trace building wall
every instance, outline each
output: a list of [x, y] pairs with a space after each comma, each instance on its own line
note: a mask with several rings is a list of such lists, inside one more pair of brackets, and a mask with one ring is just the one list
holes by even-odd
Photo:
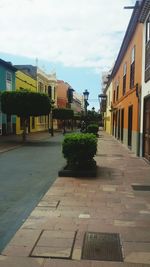
[[147, 82], [145, 82], [145, 51], [146, 35], [146, 21], [149, 15], [150, 15], [150, 11], [149, 14], [147, 17], [143, 26], [143, 46], [142, 63], [142, 78], [141, 95], [141, 114], [140, 133], [140, 156], [143, 156], [143, 135], [144, 119], [144, 101], [146, 97], [150, 97], [150, 80]]
[[[37, 81], [30, 76], [19, 70], [16, 73], [16, 89], [18, 90], [27, 89], [32, 91], [35, 92], [37, 91]], [[38, 131], [38, 118], [36, 117], [30, 117], [29, 122], [28, 132], [34, 132]], [[22, 134], [23, 130], [21, 126], [21, 122], [20, 117], [17, 117], [16, 122], [16, 134]]]
[[105, 122], [105, 129], [108, 134], [111, 134], [112, 132], [111, 126], [112, 124], [112, 114], [110, 110], [111, 110], [112, 96], [112, 82], [111, 82], [106, 91], [107, 101], [105, 116], [104, 118]]
[[[10, 64], [6, 62], [6, 64], [5, 65], [5, 61], [1, 60], [0, 63], [0, 90], [1, 92], [6, 91], [11, 91], [15, 90], [16, 85], [15, 82], [15, 70]], [[1, 110], [1, 106], [0, 109], [0, 135], [10, 134], [15, 133], [16, 129], [15, 130], [16, 116], [7, 116], [7, 115], [2, 113]], [[6, 74], [8, 71], [11, 75], [12, 79], [11, 83], [8, 84], [7, 80], [6, 82]], [[9, 122], [8, 120], [9, 117]], [[3, 63], [4, 61], [4, 65]]]
[[67, 96], [67, 92], [69, 85], [63, 81], [62, 80], [58, 80], [57, 83], [57, 106], [60, 108], [66, 108], [68, 101]]
[[[37, 91], [39, 92], [48, 94], [48, 88], [50, 85], [51, 89], [51, 100], [55, 101], [54, 102], [54, 104], [57, 108], [57, 84], [56, 73], [49, 74], [49, 75], [45, 73], [45, 72], [38, 68], [37, 71]], [[51, 127], [52, 120], [50, 114], [48, 115], [50, 116], [42, 116], [38, 117], [38, 129], [41, 131], [46, 130]], [[57, 127], [57, 121], [55, 120], [54, 119], [53, 124], [54, 129], [58, 128]]]
[[15, 90], [15, 72], [5, 66], [4, 66], [0, 64], [0, 91], [5, 91], [7, 90], [6, 83], [6, 73], [7, 71], [11, 73], [12, 75], [12, 90]]
[[73, 102], [71, 104], [71, 109], [73, 109], [75, 114], [80, 113], [81, 113], [82, 107], [82, 96], [78, 93], [75, 91], [73, 93]]
[[[138, 99], [136, 95], [136, 85], [137, 83], [139, 87], [141, 86], [142, 72], [142, 56], [143, 26], [142, 24], [138, 24], [137, 26], [134, 34], [122, 61], [119, 68], [117, 72], [113, 78], [113, 93], [114, 95], [114, 90], [116, 90], [116, 81], [119, 81], [119, 92], [118, 101], [113, 101], [113, 105], [114, 109], [119, 110], [124, 109], [124, 134], [123, 143], [128, 144], [128, 108], [133, 105], [133, 111], [132, 132], [132, 145], [131, 150], [136, 153], [137, 153], [138, 149], [138, 135], [139, 127], [138, 116], [139, 112]], [[135, 72], [134, 86], [131, 90], [130, 88], [130, 75], [131, 55], [132, 49], [135, 45]], [[127, 64], [126, 85], [126, 91], [124, 96], [123, 94], [123, 70], [125, 62]], [[116, 137], [118, 137], [117, 134]]]

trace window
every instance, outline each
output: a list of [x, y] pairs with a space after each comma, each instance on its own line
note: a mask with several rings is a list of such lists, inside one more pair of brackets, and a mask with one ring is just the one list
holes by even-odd
[[126, 87], [126, 77], [127, 69], [127, 65], [125, 62], [123, 69], [123, 95], [125, 95]]
[[135, 60], [135, 45], [132, 49], [131, 58], [131, 65]]
[[54, 86], [54, 100], [56, 96], [56, 90]]
[[116, 101], [118, 101], [119, 95], [119, 78], [116, 83]]
[[116, 93], [114, 89], [113, 96], [113, 102], [115, 102], [115, 95]]
[[150, 79], [150, 16], [149, 16], [146, 22], [146, 38], [145, 42], [146, 40], [145, 51], [145, 82], [149, 81]]
[[38, 85], [38, 90], [40, 93], [44, 93], [44, 86], [42, 82], [39, 82]]
[[51, 86], [48, 86], [48, 95], [51, 99], [52, 95], [52, 90]]
[[132, 49], [131, 55], [131, 59], [130, 72], [130, 88], [131, 90], [134, 86], [135, 74], [135, 45]]
[[6, 90], [8, 91], [12, 90], [12, 73], [7, 71], [6, 74]]

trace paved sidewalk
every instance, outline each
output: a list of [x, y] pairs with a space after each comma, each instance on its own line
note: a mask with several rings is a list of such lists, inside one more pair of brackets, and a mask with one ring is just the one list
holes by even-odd
[[[112, 137], [101, 131], [98, 143], [98, 149], [96, 159], [98, 166], [98, 174], [97, 178], [58, 178], [13, 238], [3, 251], [0, 257], [0, 267], [60, 267], [120, 267], [143, 267], [150, 266], [150, 191], [134, 191], [131, 185], [150, 185], [150, 165], [143, 160], [137, 157], [120, 143]], [[121, 240], [124, 259], [124, 263], [105, 261], [106, 262], [86, 260], [81, 259], [83, 241], [85, 232], [119, 233]]]

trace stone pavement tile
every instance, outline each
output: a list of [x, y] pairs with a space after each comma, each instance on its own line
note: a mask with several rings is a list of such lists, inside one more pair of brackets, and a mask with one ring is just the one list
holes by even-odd
[[123, 242], [124, 254], [125, 259], [124, 257], [125, 262], [129, 262], [140, 263], [150, 264], [150, 243], [136, 242]]
[[74, 246], [72, 255], [72, 259], [76, 260], [80, 260], [81, 258], [82, 249], [84, 237], [85, 231], [78, 231], [76, 237]]
[[150, 266], [150, 253], [148, 252], [133, 252], [131, 253], [125, 257], [125, 261], [128, 262], [136, 263], [149, 264]]
[[37, 259], [21, 257], [14, 257], [0, 256], [0, 267], [43, 267], [44, 265], [44, 259], [41, 259], [37, 258]]
[[25, 222], [21, 227], [21, 229], [28, 229], [39, 230], [37, 229], [41, 230], [47, 228], [51, 230], [55, 228], [56, 223], [56, 219], [54, 218], [50, 220], [48, 220], [48, 219], [44, 217], [40, 218], [36, 217], [36, 219], [34, 218], [35, 219], [31, 219], [31, 218], [26, 220]]
[[40, 230], [24, 229], [20, 229], [14, 236], [9, 243], [9, 245], [14, 246], [33, 246], [37, 240], [41, 233], [41, 231]]
[[126, 242], [150, 242], [150, 227], [146, 227], [142, 228], [143, 227], [138, 227], [132, 228], [132, 229], [128, 227], [129, 228], [121, 229], [123, 230], [119, 229], [119, 230], [121, 234], [122, 240]]
[[133, 263], [117, 262], [104, 262], [92, 261], [92, 266], [90, 267], [148, 267], [150, 266], [146, 264], [142, 264], [138, 263], [140, 264], [136, 263], [138, 264]]
[[22, 246], [10, 245], [8, 244], [1, 254], [5, 256], [9, 256], [16, 257], [16, 256], [21, 257], [27, 257], [29, 256], [31, 251], [33, 247], [34, 246]]
[[46, 207], [53, 208], [57, 208], [57, 207], [59, 203], [59, 201], [47, 201], [41, 200], [38, 205], [38, 207]]
[[32, 254], [32, 256], [37, 257], [35, 256], [40, 257], [46, 257], [63, 258], [70, 258], [71, 254], [71, 248], [56, 247], [44, 246], [45, 247], [41, 246], [36, 246], [33, 251]]
[[53, 259], [47, 259], [46, 258], [45, 263], [43, 267], [91, 267], [92, 265], [93, 264], [89, 261], [81, 261], [69, 260], [55, 259], [57, 260]]
[[61, 238], [59, 239], [64, 238], [68, 239], [72, 238], [70, 239], [74, 238], [75, 232], [73, 231], [47, 231], [45, 230], [42, 234], [42, 236], [40, 237], [44, 238], [48, 238], [46, 237], [53, 238]]
[[49, 231], [45, 230], [42, 234], [35, 247], [32, 253], [32, 256], [49, 257], [56, 257], [69, 258], [71, 255], [72, 247], [74, 242], [75, 234], [76, 234], [73, 230], [72, 232], [60, 231]]
[[135, 221], [131, 221], [121, 220], [114, 220], [114, 225], [116, 226], [129, 227], [135, 227], [136, 225]]
[[96, 222], [98, 223], [89, 224], [88, 227], [88, 231], [96, 232], [100, 232], [107, 233], [105, 232], [110, 233], [117, 233], [117, 232], [119, 233], [118, 227], [114, 226], [114, 225], [103, 222]]
[[31, 213], [29, 217], [44, 217], [42, 216], [47, 217], [52, 214], [53, 214], [53, 211], [48, 207], [41, 207], [37, 206]]
[[107, 192], [116, 192], [116, 188], [118, 188], [114, 185], [103, 185], [102, 187], [102, 191]]

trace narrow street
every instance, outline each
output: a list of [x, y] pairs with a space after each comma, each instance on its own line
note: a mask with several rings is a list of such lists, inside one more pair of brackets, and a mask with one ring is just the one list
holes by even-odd
[[[0, 267], [24, 267], [28, 266], [33, 267], [117, 267], [146, 267], [150, 266], [150, 205], [149, 182], [150, 166], [144, 159], [136, 157], [134, 153], [113, 137], [104, 132], [100, 131], [98, 142], [98, 150], [95, 158], [97, 163], [97, 177], [84, 178], [66, 177], [58, 177], [50, 188], [46, 188], [46, 193], [13, 237], [9, 243], [1, 253], [0, 258]], [[42, 151], [41, 147], [35, 147], [45, 160], [44, 153], [48, 156], [51, 155], [46, 152], [50, 145]], [[31, 147], [26, 147], [21, 149], [24, 153], [24, 160], [27, 155], [27, 150], [30, 151]], [[28, 185], [25, 189], [30, 192]], [[30, 195], [35, 195], [34, 190]], [[37, 180], [41, 180], [37, 174]], [[32, 182], [30, 188], [34, 188]], [[58, 159], [62, 160], [59, 154]], [[30, 172], [29, 166], [27, 171]]]
[[58, 175], [58, 171], [65, 162], [62, 155], [61, 148], [61, 143], [63, 138], [62, 134], [56, 135], [52, 138], [47, 133], [47, 139], [27, 141], [26, 146], [18, 146], [18, 148], [8, 151], [4, 153], [0, 153], [0, 224], [0, 252], [24, 221], [29, 215], [32, 210], [37, 204], [45, 193], [49, 188], [49, 187], [55, 180]]

